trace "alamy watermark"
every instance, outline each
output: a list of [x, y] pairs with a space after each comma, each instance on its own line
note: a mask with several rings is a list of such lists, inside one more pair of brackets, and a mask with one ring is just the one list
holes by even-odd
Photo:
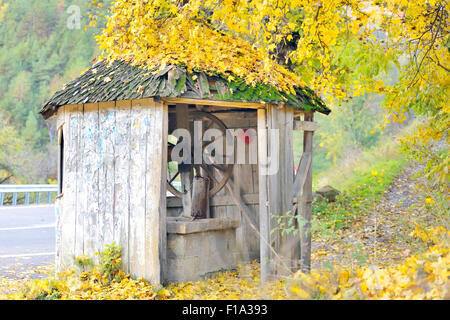
[[81, 10], [79, 6], [75, 5], [70, 5], [67, 9], [66, 11], [69, 16], [66, 23], [68, 29], [73, 30], [77, 30], [81, 28]]

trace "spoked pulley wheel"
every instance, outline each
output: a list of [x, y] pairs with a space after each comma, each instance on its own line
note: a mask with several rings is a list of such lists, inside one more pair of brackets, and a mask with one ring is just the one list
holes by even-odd
[[[191, 176], [200, 175], [209, 178], [209, 197], [213, 196], [219, 192], [224, 187], [231, 176], [233, 169], [233, 164], [225, 164], [225, 158], [221, 154], [223, 161], [216, 163], [220, 161], [215, 161], [217, 157], [209, 153], [208, 146], [215, 141], [209, 141], [207, 142], [202, 142], [202, 164], [184, 164], [183, 170], [192, 172]], [[225, 140], [227, 127], [225, 125], [220, 119], [210, 113], [202, 111], [194, 111], [189, 114], [190, 121], [202, 121], [203, 133], [210, 129], [217, 129], [221, 131], [224, 142]], [[177, 197], [182, 199], [183, 191], [179, 191], [175, 186], [176, 179], [181, 173], [180, 166], [178, 163], [177, 167], [177, 171], [168, 176], [167, 183], [167, 190]], [[194, 160], [194, 149], [191, 145], [191, 159]], [[176, 145], [169, 143], [169, 150]], [[205, 162], [206, 157], [209, 161]], [[168, 157], [169, 162], [172, 160]], [[189, 169], [185, 167], [189, 165]]]

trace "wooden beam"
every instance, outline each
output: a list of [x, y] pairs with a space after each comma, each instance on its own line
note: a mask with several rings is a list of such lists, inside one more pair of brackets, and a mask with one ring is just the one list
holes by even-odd
[[209, 179], [201, 176], [195, 176], [194, 179], [192, 191], [192, 211], [191, 216], [200, 219], [205, 219], [210, 217], [207, 217], [209, 205]]
[[[190, 217], [192, 209], [192, 201], [191, 184], [193, 173], [190, 165], [189, 164], [185, 166], [180, 165], [178, 169], [180, 172], [180, 176], [182, 191], [184, 193], [182, 197], [183, 211], [182, 216]], [[176, 104], [176, 128], [182, 128], [190, 131], [189, 116], [189, 110], [187, 104]], [[186, 141], [181, 142], [186, 144]], [[190, 160], [193, 161], [193, 159]]]
[[[209, 206], [211, 207], [228, 206], [236, 205], [234, 199], [227, 195], [216, 195], [212, 197], [211, 196]], [[259, 205], [259, 198], [258, 194], [251, 193], [249, 194], [245, 194], [241, 195], [242, 200], [245, 204], [250, 205]], [[183, 206], [181, 199], [176, 197], [167, 197], [167, 208], [178, 208]]]
[[[292, 209], [292, 200], [294, 177], [293, 143], [293, 127], [294, 123], [293, 118], [293, 108], [289, 107], [286, 107], [281, 110], [284, 114], [284, 121], [281, 125], [280, 129], [283, 133], [280, 143], [282, 147], [280, 154], [281, 188], [281, 214], [284, 216], [285, 228], [296, 226]], [[285, 262], [284, 264], [288, 266], [290, 270], [285, 270], [284, 266], [278, 268], [278, 272], [284, 275], [288, 275], [296, 265], [297, 261], [295, 253], [299, 251], [300, 244], [298, 238], [298, 236], [293, 233], [282, 232], [280, 236], [280, 255]]]
[[[282, 199], [282, 178], [284, 151], [283, 153], [284, 147], [283, 143], [284, 137], [282, 129], [285, 121], [284, 117], [283, 108], [276, 106], [268, 106], [267, 111], [267, 128], [275, 130], [279, 135], [268, 134], [272, 132], [268, 131], [267, 135], [268, 157], [270, 154], [270, 159], [271, 165], [276, 160], [278, 167], [276, 172], [271, 172], [271, 174], [267, 176], [268, 184], [268, 196], [270, 220], [269, 228], [271, 233], [270, 242], [277, 252], [280, 252], [280, 245], [281, 231], [278, 227], [278, 217], [283, 216]], [[279, 265], [274, 265], [274, 271], [278, 270]]]
[[318, 127], [318, 123], [317, 122], [307, 121], [294, 121], [294, 130], [312, 131], [316, 131]]
[[258, 156], [259, 178], [259, 207], [260, 251], [261, 276], [260, 283], [262, 284], [269, 279], [271, 266], [270, 268], [270, 220], [268, 204], [267, 176], [262, 164], [267, 165], [267, 144], [266, 110], [260, 109], [257, 114], [258, 142]]
[[266, 107], [265, 103], [242, 102], [224, 101], [219, 101], [202, 99], [182, 98], [161, 98], [161, 100], [169, 104], [188, 104], [217, 106], [227, 107], [242, 108], [261, 109]]
[[246, 119], [256, 120], [257, 117], [256, 110], [252, 110], [242, 111], [241, 109], [233, 111], [229, 110], [231, 109], [225, 109], [227, 110], [219, 111], [211, 111], [211, 113], [217, 116], [222, 120], [228, 120], [243, 119], [248, 120]]
[[[305, 153], [311, 153], [311, 160], [307, 166], [305, 172], [306, 172], [306, 176], [303, 188], [303, 193], [300, 206], [301, 210], [301, 214], [303, 222], [300, 227], [301, 255], [301, 270], [306, 273], [309, 273], [311, 266], [311, 227], [312, 205], [313, 196], [312, 189], [312, 163], [313, 141], [313, 131], [304, 131], [304, 144], [303, 149]], [[306, 112], [304, 119], [306, 121], [313, 121], [314, 112]]]
[[299, 197], [307, 179], [308, 171], [307, 171], [310, 166], [312, 160], [312, 156], [311, 152], [304, 152], [302, 155], [295, 178], [294, 185], [292, 190], [293, 194], [292, 193], [293, 198], [298, 197]]
[[157, 109], [162, 103], [162, 137], [161, 146], [162, 150], [160, 160], [161, 165], [160, 180], [160, 193], [159, 216], [159, 246], [160, 282], [165, 281], [166, 277], [168, 264], [167, 259], [167, 196], [166, 198], [167, 190], [167, 170], [168, 160], [167, 162], [168, 152], [167, 148], [168, 142], [168, 105], [160, 102], [154, 102]]

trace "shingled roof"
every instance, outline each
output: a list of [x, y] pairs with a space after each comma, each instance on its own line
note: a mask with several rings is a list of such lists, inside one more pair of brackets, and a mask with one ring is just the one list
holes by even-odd
[[297, 109], [309, 111], [317, 111], [328, 115], [331, 111], [326, 107], [323, 101], [310, 89], [306, 87], [297, 87], [295, 95], [282, 92], [266, 84], [248, 85], [242, 80], [234, 80], [230, 82], [223, 76], [200, 71], [188, 72], [185, 68], [173, 65], [168, 66], [160, 70], [153, 71], [134, 66], [124, 61], [115, 61], [109, 64], [104, 60], [95, 64], [80, 76], [67, 84], [59, 91], [55, 93], [39, 112], [47, 118], [60, 106], [72, 104], [79, 104], [158, 97], [163, 98], [189, 98], [222, 101], [247, 102], [284, 103]]

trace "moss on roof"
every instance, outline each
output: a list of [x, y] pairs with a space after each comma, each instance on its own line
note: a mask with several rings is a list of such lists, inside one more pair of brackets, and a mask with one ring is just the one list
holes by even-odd
[[60, 91], [56, 92], [39, 112], [45, 116], [64, 105], [79, 104], [157, 97], [177, 97], [223, 101], [247, 102], [284, 103], [297, 109], [308, 111], [317, 111], [328, 115], [331, 111], [326, 107], [323, 101], [309, 88], [296, 87], [296, 95], [282, 92], [266, 84], [248, 85], [242, 80], [238, 79], [229, 81], [221, 75], [199, 71], [188, 72], [185, 68], [179, 66], [171, 65], [159, 70], [152, 71], [134, 66], [124, 61], [115, 61], [109, 64], [104, 60], [95, 64], [77, 78], [64, 86]]

